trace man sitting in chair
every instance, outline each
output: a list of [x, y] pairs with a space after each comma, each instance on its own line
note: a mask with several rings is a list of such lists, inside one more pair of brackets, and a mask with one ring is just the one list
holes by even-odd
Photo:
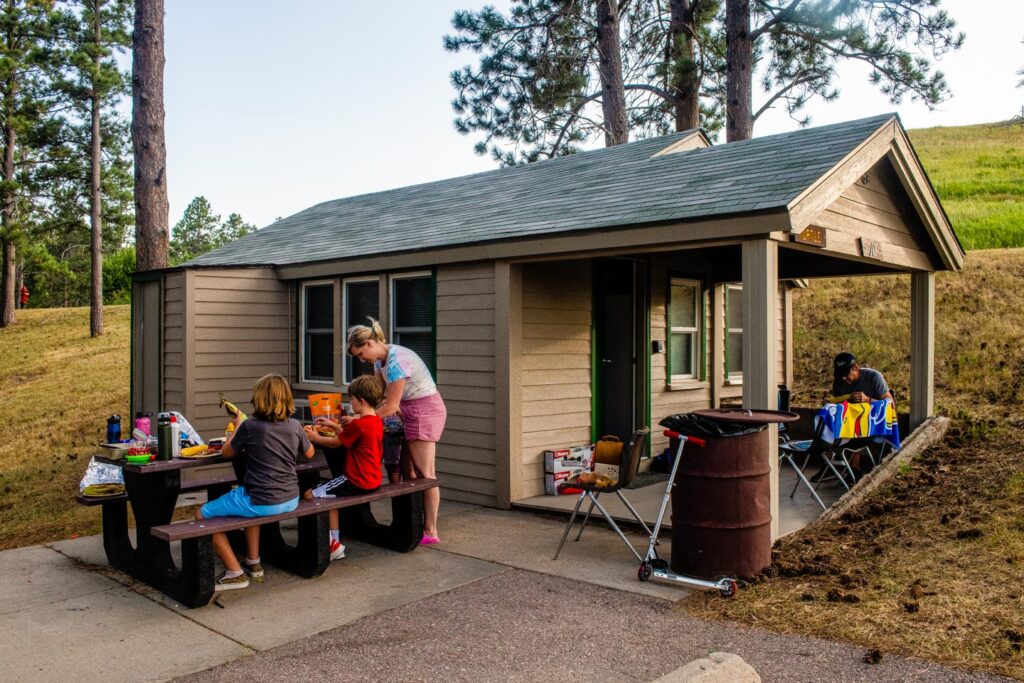
[[876, 370], [858, 365], [853, 354], [848, 352], [843, 352], [834, 357], [834, 381], [832, 387], [832, 401], [846, 400], [852, 403], [863, 403], [887, 398], [894, 401], [892, 394], [882, 374]]

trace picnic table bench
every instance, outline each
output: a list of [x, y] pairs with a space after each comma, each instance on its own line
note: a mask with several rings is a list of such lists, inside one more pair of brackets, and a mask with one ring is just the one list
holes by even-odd
[[[372, 493], [349, 497], [300, 500], [298, 507], [290, 512], [259, 518], [227, 517], [177, 522], [151, 527], [151, 535], [165, 542], [181, 541], [182, 567], [173, 578], [175, 593], [172, 597], [190, 607], [206, 604], [214, 594], [215, 576], [215, 557], [211, 538], [214, 533], [238, 531], [251, 526], [257, 521], [260, 525], [260, 555], [263, 562], [306, 578], [311, 578], [322, 574], [330, 564], [328, 511], [346, 509], [348, 514], [341, 513], [341, 526], [346, 536], [401, 552], [408, 552], [417, 547], [422, 537], [423, 509], [422, 492], [439, 485], [437, 479], [419, 479], [384, 485]], [[369, 509], [370, 502], [391, 499], [393, 516], [397, 523], [387, 526], [377, 523]], [[296, 546], [289, 546], [281, 535], [279, 522], [298, 517], [298, 537]]]
[[[190, 608], [208, 603], [214, 586], [214, 558], [210, 536], [217, 531], [233, 532], [254, 524], [251, 518], [227, 518], [212, 520], [188, 521], [171, 524], [178, 496], [181, 492], [206, 489], [211, 499], [228, 491], [236, 482], [237, 475], [225, 474], [182, 483], [181, 472], [191, 468], [234, 461], [220, 457], [201, 459], [179, 458], [139, 465], [97, 455], [97, 460], [122, 467], [126, 494], [99, 499], [76, 497], [85, 505], [102, 505], [103, 545], [110, 565], [157, 589]], [[291, 513], [258, 519], [261, 526], [261, 556], [267, 563], [308, 578], [322, 573], [328, 564], [328, 510], [340, 508], [345, 536], [404, 553], [414, 549], [423, 535], [423, 491], [438, 485], [437, 480], [415, 480], [383, 486], [372, 494], [350, 498], [304, 501]], [[322, 452], [312, 458], [295, 464], [301, 491], [318, 485], [321, 471], [329, 468]], [[386, 526], [377, 523], [368, 504], [375, 500], [392, 500], [392, 523]], [[281, 536], [279, 522], [298, 517], [298, 544], [290, 547]], [[169, 542], [181, 540], [181, 568], [174, 563]], [[236, 549], [245, 547], [241, 532], [228, 535]], [[135, 519], [135, 543], [129, 535], [128, 505]]]

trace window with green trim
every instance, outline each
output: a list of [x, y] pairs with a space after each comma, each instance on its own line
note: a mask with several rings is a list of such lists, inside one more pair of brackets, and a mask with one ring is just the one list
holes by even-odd
[[741, 285], [727, 285], [726, 290], [726, 326], [727, 330], [726, 349], [726, 377], [730, 379], [741, 379], [743, 374], [743, 290]]
[[678, 278], [671, 278], [670, 283], [668, 314], [669, 352], [668, 356], [670, 381], [693, 379], [700, 379], [700, 373], [702, 314], [702, 290], [700, 281]]

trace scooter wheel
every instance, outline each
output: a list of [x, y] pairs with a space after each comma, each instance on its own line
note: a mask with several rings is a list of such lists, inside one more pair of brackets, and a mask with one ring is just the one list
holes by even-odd
[[731, 579], [727, 581], [726, 585], [719, 589], [721, 596], [726, 598], [731, 597], [735, 595], [738, 589], [737, 582]]
[[652, 573], [652, 569], [650, 563], [645, 561], [640, 566], [638, 570], [638, 579], [641, 581], [647, 581], [650, 577]]

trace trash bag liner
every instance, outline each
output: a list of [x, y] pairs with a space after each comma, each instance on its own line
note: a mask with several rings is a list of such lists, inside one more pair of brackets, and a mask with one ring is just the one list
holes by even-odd
[[766, 428], [767, 424], [743, 424], [732, 422], [726, 422], [691, 413], [682, 413], [668, 416], [662, 419], [659, 424], [670, 430], [689, 436], [704, 437], [732, 437], [759, 432]]

